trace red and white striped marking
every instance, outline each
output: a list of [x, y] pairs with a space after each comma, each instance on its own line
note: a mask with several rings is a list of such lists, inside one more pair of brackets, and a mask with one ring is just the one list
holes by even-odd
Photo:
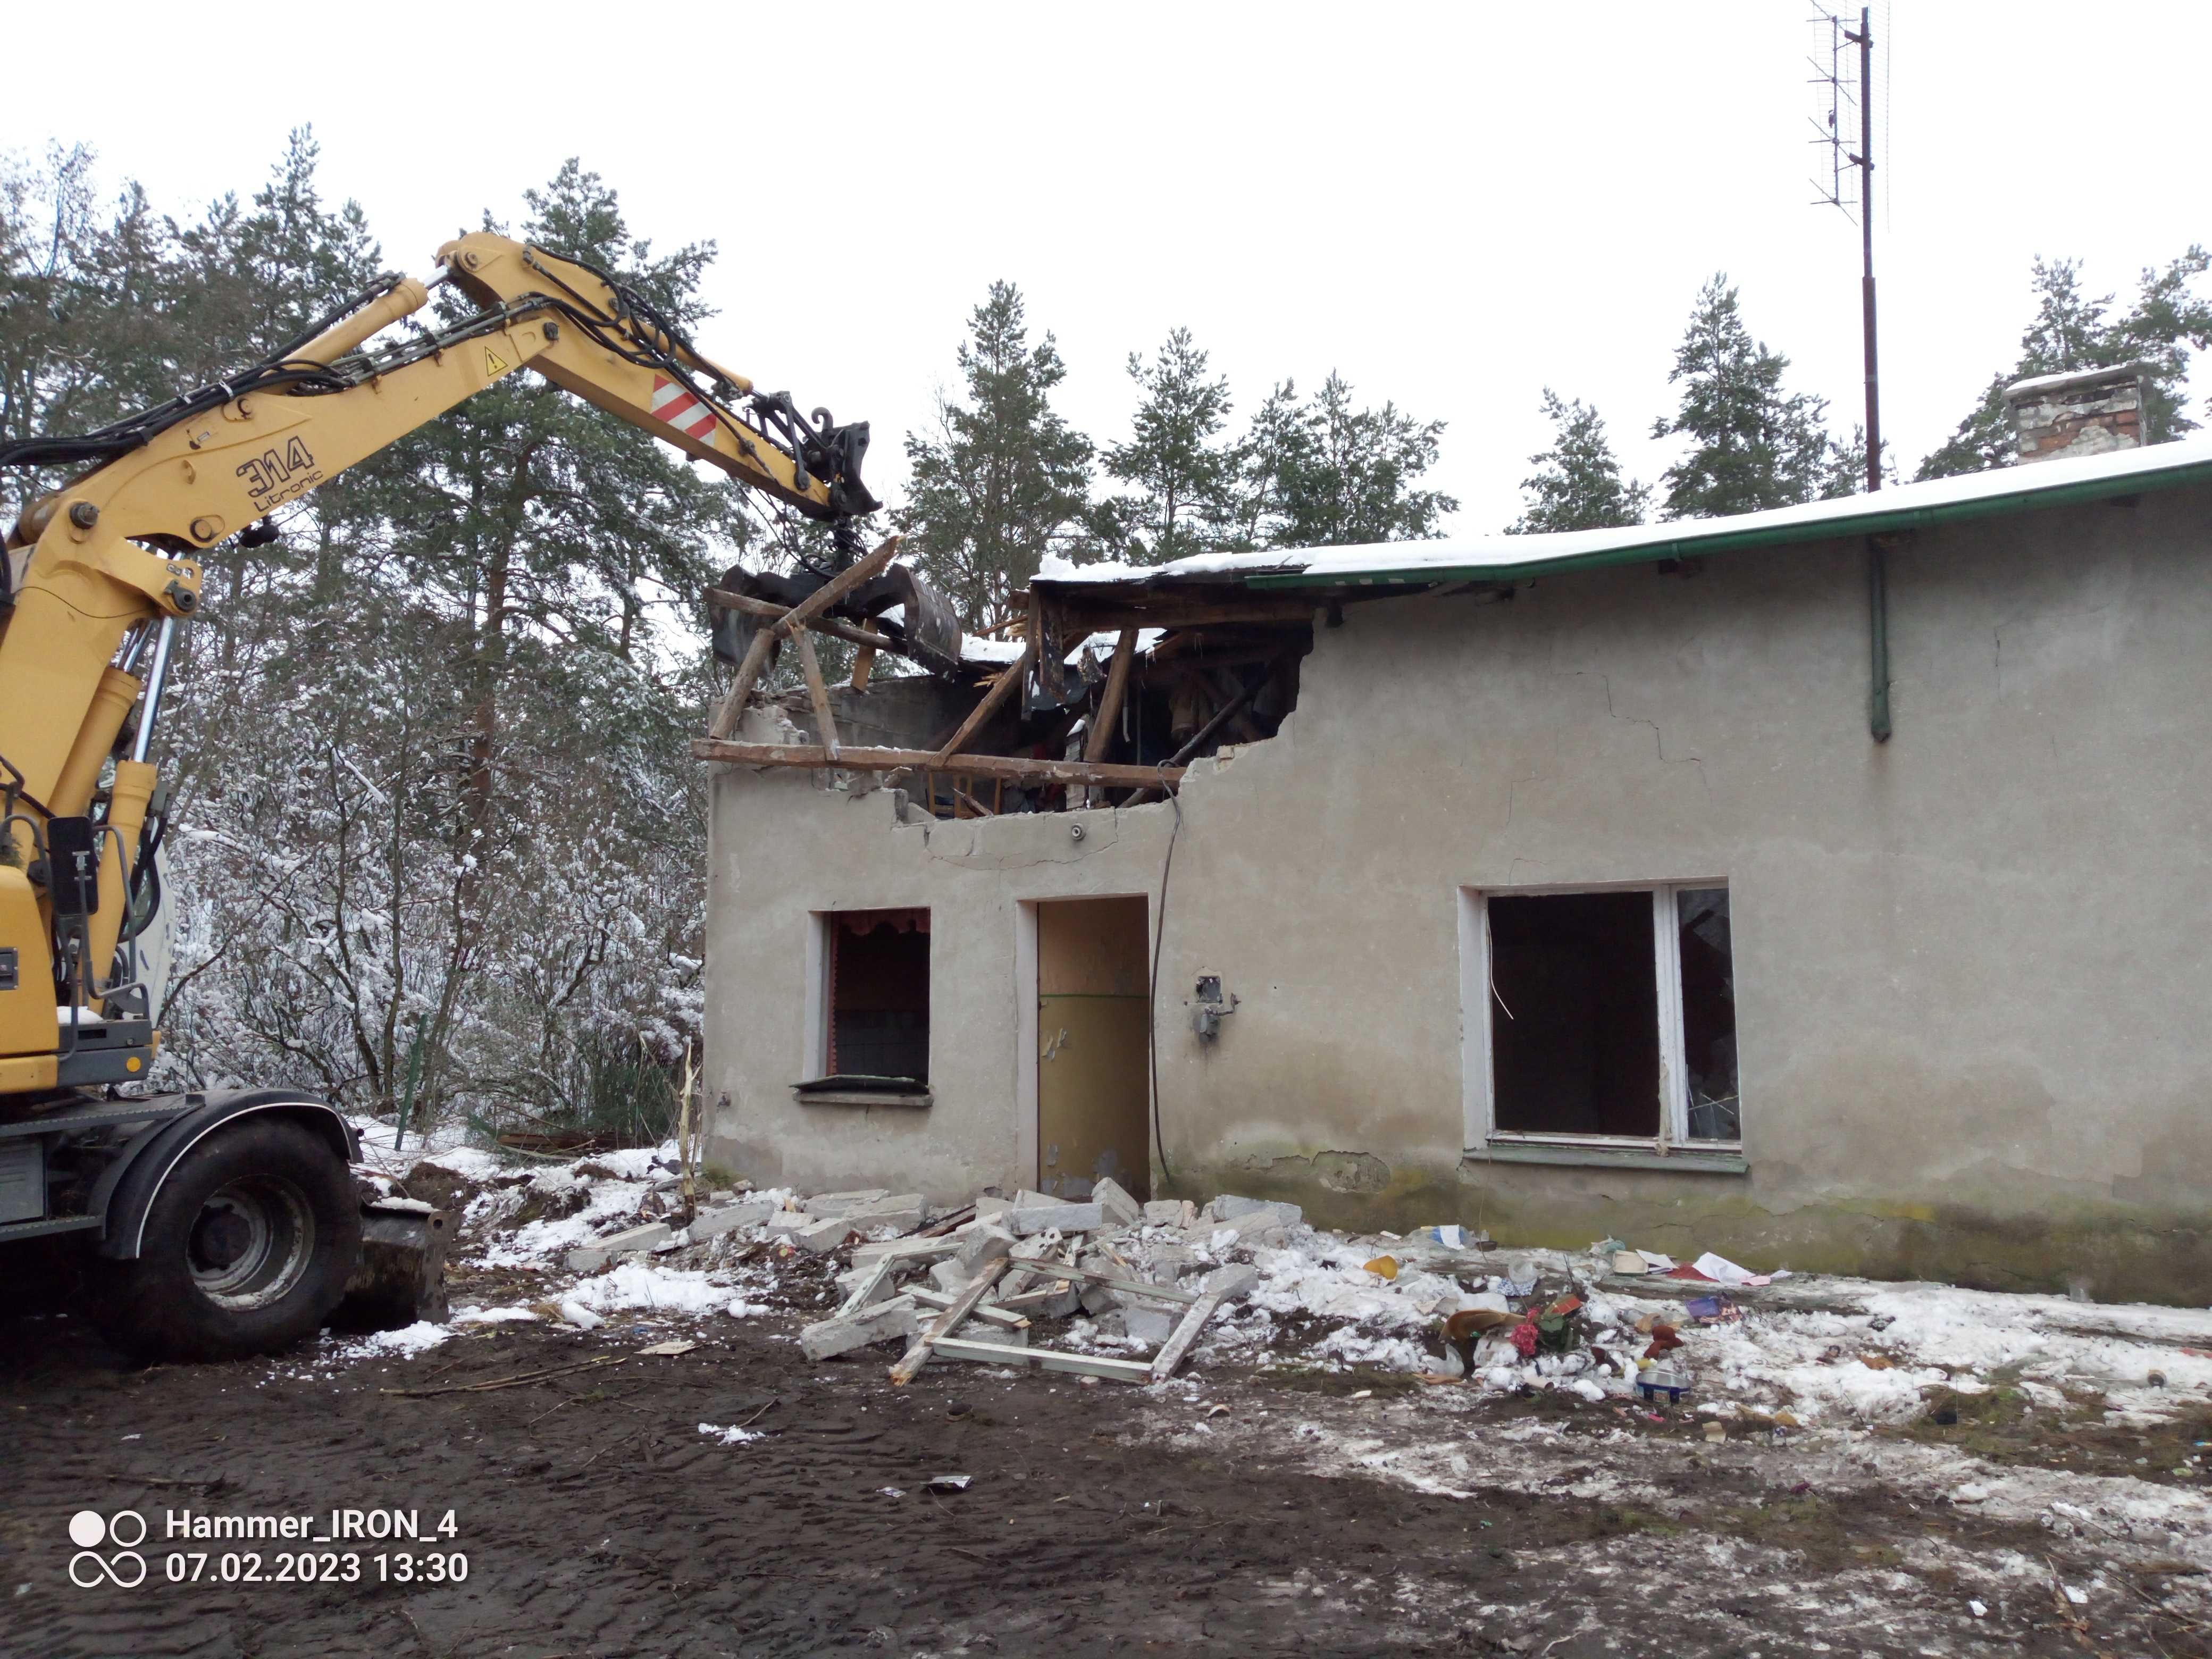
[[716, 414], [697, 397], [677, 382], [656, 374], [650, 408], [651, 415], [690, 436], [704, 441], [718, 424]]

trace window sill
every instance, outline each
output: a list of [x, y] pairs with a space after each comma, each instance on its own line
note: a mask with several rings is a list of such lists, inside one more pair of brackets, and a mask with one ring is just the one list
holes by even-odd
[[1604, 1146], [1589, 1146], [1516, 1141], [1492, 1142], [1484, 1147], [1468, 1150], [1463, 1158], [1468, 1161], [1644, 1170], [1684, 1174], [1747, 1175], [1748, 1163], [1741, 1152], [1674, 1150], [1662, 1154], [1655, 1151]]
[[933, 1093], [926, 1085], [915, 1084], [903, 1087], [887, 1087], [873, 1080], [854, 1080], [848, 1086], [844, 1079], [833, 1078], [791, 1085], [793, 1096], [801, 1105], [843, 1107], [927, 1109], [933, 1104]]

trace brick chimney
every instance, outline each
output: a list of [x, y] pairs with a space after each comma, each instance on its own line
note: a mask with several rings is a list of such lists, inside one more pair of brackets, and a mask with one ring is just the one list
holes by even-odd
[[2018, 459], [2022, 463], [2064, 457], [2095, 454], [2138, 447], [2145, 441], [2143, 425], [2148, 365], [2136, 363], [2032, 378], [2007, 387], [2002, 393], [2017, 434]]

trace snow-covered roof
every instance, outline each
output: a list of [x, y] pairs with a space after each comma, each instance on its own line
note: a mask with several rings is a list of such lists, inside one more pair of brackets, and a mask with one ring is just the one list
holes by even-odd
[[1201, 555], [1151, 568], [1111, 563], [1078, 566], [1054, 556], [1046, 558], [1036, 580], [1048, 586], [1163, 584], [1229, 580], [1256, 587], [1337, 586], [1510, 579], [1573, 569], [1913, 529], [1981, 516], [2096, 500], [2212, 478], [2212, 438], [2045, 461], [1741, 515], [1536, 535], [1490, 535], [1336, 547]]

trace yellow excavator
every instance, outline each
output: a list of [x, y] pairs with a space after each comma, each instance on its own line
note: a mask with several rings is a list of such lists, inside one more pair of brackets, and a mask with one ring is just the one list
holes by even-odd
[[[486, 387], [525, 368], [831, 528], [845, 565], [858, 546], [850, 521], [877, 507], [860, 479], [867, 425], [839, 425], [708, 361], [647, 298], [609, 272], [492, 234], [448, 242], [431, 283], [391, 277], [353, 298], [290, 346], [233, 378], [80, 437], [33, 439], [0, 447], [0, 466], [88, 468], [64, 486], [28, 501], [8, 537], [0, 629], [0, 1273], [14, 1249], [88, 1246], [87, 1312], [116, 1340], [146, 1355], [211, 1358], [276, 1350], [312, 1334], [332, 1313], [380, 1240], [400, 1258], [377, 1276], [405, 1318], [433, 1299], [441, 1249], [418, 1211], [362, 1203], [348, 1167], [360, 1157], [355, 1127], [330, 1102], [285, 1088], [145, 1094], [161, 1039], [138, 945], [160, 895], [155, 857], [167, 808], [154, 744], [181, 628], [201, 607], [204, 559], [273, 538], [270, 515]], [[476, 309], [465, 319], [376, 338], [422, 309], [439, 283], [452, 283]]]

